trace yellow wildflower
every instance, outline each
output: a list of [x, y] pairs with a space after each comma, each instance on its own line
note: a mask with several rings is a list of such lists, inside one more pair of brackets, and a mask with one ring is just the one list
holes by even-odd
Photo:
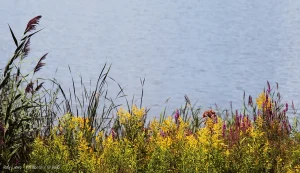
[[168, 116], [163, 122], [162, 127], [161, 125], [161, 130], [165, 131], [163, 132], [168, 132], [172, 130], [176, 129], [176, 124], [172, 121], [172, 117], [170, 116]]
[[169, 148], [171, 146], [172, 142], [171, 138], [169, 137], [165, 137], [167, 138], [161, 138], [161, 140], [158, 140], [157, 143], [160, 147], [160, 148], [165, 150]]
[[272, 105], [271, 100], [269, 97], [267, 104], [266, 104], [266, 95], [265, 92], [262, 92], [258, 97], [256, 100], [257, 107], [258, 109], [262, 109], [263, 104], [265, 104], [267, 105], [265, 105], [266, 108], [266, 106], [270, 108]]
[[123, 124], [128, 120], [132, 119], [131, 118], [131, 116], [129, 112], [124, 110], [123, 108], [120, 108], [117, 113], [117, 115], [118, 115], [120, 119], [120, 123]]
[[208, 145], [209, 143], [209, 142], [208, 138], [210, 134], [210, 130], [207, 128], [201, 128], [197, 133], [198, 139], [200, 143], [204, 145]]
[[258, 127], [262, 128], [263, 124], [263, 118], [260, 116], [259, 115], [256, 121], [258, 126]]
[[133, 105], [132, 110], [133, 114], [139, 118], [139, 119], [143, 117], [145, 114], [145, 109], [143, 108], [140, 109], [135, 106], [137, 105]]
[[214, 119], [209, 118], [207, 119], [205, 124], [207, 128], [212, 129], [214, 125], [213, 120]]
[[196, 139], [193, 135], [190, 135], [186, 137], [188, 146], [191, 148], [195, 148], [193, 149], [197, 148], [198, 141]]
[[152, 121], [151, 121], [149, 126], [152, 131], [156, 131], [159, 127], [159, 122], [155, 119]]

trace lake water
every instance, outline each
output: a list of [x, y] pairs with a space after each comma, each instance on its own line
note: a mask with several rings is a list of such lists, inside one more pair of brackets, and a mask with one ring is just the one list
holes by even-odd
[[[242, 108], [243, 91], [256, 97], [266, 85], [268, 79], [274, 87], [278, 81], [284, 102], [294, 100], [296, 107], [300, 108], [300, 1], [292, 0], [238, 0], [191, 0], [187, 1], [171, 0], [128, 0], [124, 1], [106, 0], [51, 0], [29, 0], [23, 1], [17, 0], [1, 1], [0, 10], [0, 37], [1, 67], [3, 67], [15, 48], [6, 23], [9, 23], [19, 39], [29, 19], [38, 15], [43, 15], [39, 28], [46, 28], [32, 39], [32, 54], [27, 59], [28, 67], [34, 63], [43, 53], [50, 52], [45, 62], [48, 63], [39, 74], [45, 77], [51, 78], [55, 76], [62, 84], [65, 89], [71, 86], [70, 74], [68, 70], [70, 64], [77, 84], [81, 73], [87, 85], [90, 79], [95, 81], [104, 63], [107, 62], [112, 64], [110, 75], [125, 88], [125, 93], [131, 98], [134, 93], [139, 97], [141, 92], [140, 78], [146, 78], [144, 90], [144, 106], [151, 107], [150, 116], [158, 115], [163, 108], [165, 101], [170, 97], [167, 109], [170, 113], [184, 103], [184, 94], [188, 95], [193, 104], [198, 100], [198, 105], [205, 109], [217, 103], [221, 108], [228, 108], [231, 100], [235, 109]], [[116, 95], [119, 91], [113, 82], [109, 91], [111, 96]]]

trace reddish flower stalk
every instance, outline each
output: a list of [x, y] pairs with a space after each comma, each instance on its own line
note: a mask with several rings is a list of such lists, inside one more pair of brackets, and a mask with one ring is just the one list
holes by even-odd
[[271, 89], [269, 81], [267, 81], [268, 88], [267, 91], [269, 94], [271, 91]]
[[204, 119], [206, 117], [211, 118], [216, 118], [216, 114], [215, 111], [211, 110], [208, 110], [204, 112], [202, 116], [203, 116]]
[[211, 118], [215, 124], [216, 123], [218, 122], [217, 117], [217, 115], [215, 111], [211, 110], [208, 110], [204, 112], [202, 116], [204, 117], [202, 118]]

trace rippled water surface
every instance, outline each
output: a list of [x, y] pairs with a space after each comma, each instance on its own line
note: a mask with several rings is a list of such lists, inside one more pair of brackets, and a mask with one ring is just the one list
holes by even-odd
[[[0, 10], [0, 38], [1, 63], [2, 68], [15, 48], [6, 23], [9, 23], [19, 38], [29, 19], [37, 15], [44, 15], [39, 25], [46, 28], [32, 40], [32, 54], [27, 60], [28, 67], [45, 52], [49, 52], [46, 62], [47, 64], [40, 74], [49, 78], [55, 77], [62, 83], [64, 88], [72, 87], [68, 68], [69, 64], [78, 84], [80, 73], [88, 86], [90, 78], [94, 82], [105, 62], [112, 63], [110, 75], [125, 88], [125, 92], [131, 97], [135, 93], [137, 99], [141, 92], [140, 78], [146, 78], [144, 94], [144, 105], [152, 108], [151, 115], [157, 115], [162, 109], [165, 100], [171, 97], [168, 103], [168, 111], [172, 111], [177, 107], [184, 103], [184, 94], [188, 95], [193, 103], [197, 101], [199, 105], [206, 109], [216, 103], [223, 108], [228, 108], [231, 100], [235, 108], [242, 108], [243, 91], [254, 96], [259, 94], [268, 80], [275, 86], [275, 82], [279, 82], [280, 90], [286, 101], [294, 100], [296, 107], [300, 107], [300, 19], [300, 1], [292, 0], [237, 0], [191, 0], [187, 1], [171, 0], [127, 0], [123, 1], [107, 0], [54, 0], [50, 1], [42, 0], [29, 0], [23, 1], [17, 0], [1, 1]], [[111, 82], [110, 92], [111, 96], [118, 94], [117, 86]]]

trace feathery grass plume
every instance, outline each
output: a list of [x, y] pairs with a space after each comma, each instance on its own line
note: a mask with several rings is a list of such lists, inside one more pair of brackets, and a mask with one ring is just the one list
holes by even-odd
[[46, 54], [42, 56], [37, 64], [34, 69], [34, 73], [35, 73], [41, 69], [41, 68], [46, 64], [41, 61], [45, 60], [46, 57], [48, 53], [46, 53]]
[[44, 83], [43, 81], [42, 83], [38, 84], [36, 88], [35, 87], [35, 92], [39, 90], [41, 87], [42, 89], [42, 87]]
[[30, 51], [30, 38], [28, 38], [25, 44], [23, 51], [23, 56], [21, 57], [21, 61], [22, 60], [27, 57]]
[[33, 92], [33, 87], [34, 83], [32, 81], [26, 86], [25, 91], [25, 93]]
[[40, 20], [42, 16], [40, 15], [35, 17], [29, 21], [25, 30], [24, 35], [28, 32], [32, 31], [36, 29], [36, 25], [40, 24], [39, 23], [39, 19]]

